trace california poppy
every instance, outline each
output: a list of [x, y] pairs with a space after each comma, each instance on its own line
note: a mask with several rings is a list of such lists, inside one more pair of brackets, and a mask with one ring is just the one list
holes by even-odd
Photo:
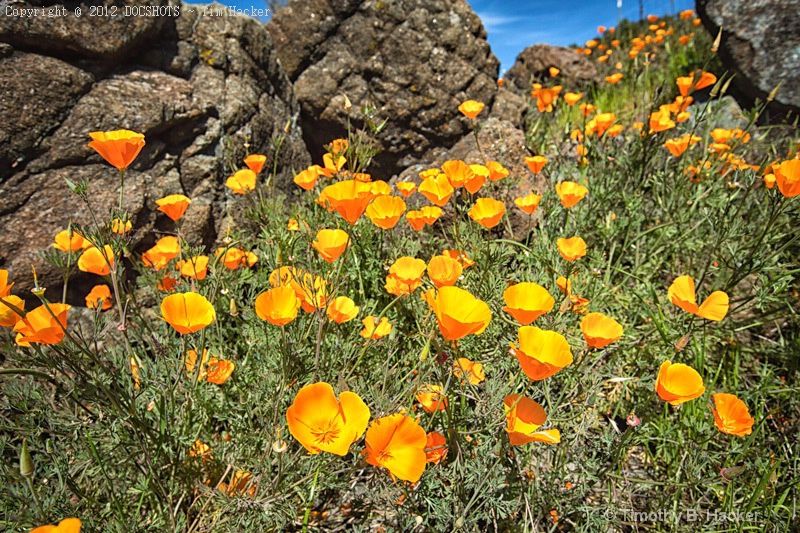
[[226, 180], [225, 184], [234, 194], [246, 194], [256, 188], [257, 174], [248, 168], [246, 169], [241, 169], [236, 172]]
[[340, 257], [345, 250], [350, 241], [349, 236], [345, 231], [338, 229], [323, 229], [317, 232], [316, 239], [312, 242], [312, 247], [316, 249], [320, 255], [326, 262], [331, 263]]
[[554, 306], [555, 300], [544, 287], [532, 282], [522, 282], [510, 286], [506, 288], [503, 294], [503, 298], [506, 304], [503, 310], [510, 314], [519, 322], [524, 325], [528, 325], [542, 315], [550, 311]]
[[215, 321], [216, 316], [213, 306], [204, 296], [191, 292], [186, 293], [178, 293], [167, 296], [162, 300], [161, 309], [163, 319], [173, 327], [179, 334], [187, 334], [196, 332], [206, 327]]
[[623, 327], [615, 320], [601, 313], [589, 313], [582, 319], [580, 327], [587, 345], [593, 348], [602, 348], [618, 340], [623, 335]]
[[225, 248], [218, 248], [215, 253], [215, 257], [221, 257], [221, 260], [224, 266], [230, 270], [236, 270], [237, 268], [244, 267], [249, 268], [258, 262], [258, 257], [252, 252], [233, 247], [229, 247]]
[[290, 433], [307, 450], [312, 454], [327, 452], [342, 456], [348, 453], [351, 445], [363, 435], [370, 418], [369, 408], [357, 394], [347, 391], [342, 392], [337, 399], [331, 385], [324, 382], [318, 382], [303, 387], [297, 394], [292, 404], [285, 413]]
[[316, 184], [321, 173], [319, 165], [312, 165], [294, 176], [293, 181], [300, 187], [305, 190], [312, 190]]
[[251, 498], [255, 496], [258, 486], [255, 482], [251, 473], [237, 468], [232, 474], [229, 482], [223, 481], [219, 483], [217, 487], [219, 491], [225, 494], [229, 497], [242, 496], [247, 496]]
[[366, 433], [366, 461], [372, 465], [386, 468], [393, 477], [414, 483], [420, 479], [425, 468], [427, 437], [424, 429], [412, 418], [399, 414], [394, 414], [373, 421]]
[[668, 289], [668, 296], [671, 302], [682, 309], [692, 314], [714, 321], [721, 321], [727, 313], [729, 308], [729, 297], [724, 291], [714, 291], [699, 307], [696, 302], [696, 296], [694, 280], [689, 275], [683, 275], [675, 279]]
[[248, 168], [255, 173], [258, 174], [262, 171], [267, 159], [267, 155], [257, 154], [249, 154], [243, 161]]
[[[209, 356], [208, 350], [204, 349], [200, 368], [197, 374], [198, 381], [206, 381], [213, 384], [222, 385], [229, 379], [235, 369], [235, 363], [229, 360], [220, 359], [215, 356]], [[188, 350], [186, 354], [186, 360], [185, 365], [187, 373], [193, 376], [197, 363], [197, 354], [195, 350]]]
[[4, 295], [0, 294], [0, 298], [2, 298], [4, 302], [0, 302], [0, 326], [5, 327], [14, 327], [22, 318], [17, 312], [5, 303], [9, 304], [24, 312], [25, 301], [15, 295]]
[[617, 84], [623, 77], [623, 75], [620, 71], [605, 77], [605, 81], [610, 84], [613, 85]]
[[558, 183], [555, 187], [557, 194], [558, 194], [562, 204], [566, 208], [571, 208], [583, 199], [588, 192], [588, 188], [580, 184], [570, 181], [563, 181]]
[[85, 240], [80, 234], [73, 230], [69, 229], [66, 229], [59, 232], [54, 238], [53, 247], [64, 252], [76, 252], [88, 246], [92, 244]]
[[85, 299], [86, 307], [92, 309], [101, 308], [103, 311], [111, 308], [113, 304], [113, 299], [109, 287], [103, 284], [94, 286], [86, 296]]
[[431, 413], [437, 411], [445, 411], [448, 405], [447, 398], [442, 393], [442, 386], [438, 385], [428, 384], [422, 386], [417, 392], [415, 398], [422, 406], [425, 411]]
[[70, 306], [66, 304], [50, 303], [38, 307], [27, 313], [25, 317], [16, 322], [13, 332], [17, 333], [16, 344], [27, 345], [31, 343], [50, 344], [58, 344], [63, 340], [67, 326], [67, 316]]
[[387, 291], [396, 296], [407, 295], [417, 289], [421, 284], [421, 280], [427, 267], [425, 261], [407, 256], [398, 258], [390, 267], [387, 279]]
[[262, 293], [255, 299], [255, 309], [256, 313], [259, 318], [277, 326], [283, 326], [293, 321], [296, 317], [301, 304], [301, 301], [292, 287], [288, 285], [280, 285]]
[[672, 405], [677, 405], [700, 396], [704, 393], [705, 389], [702, 382], [702, 379], [698, 372], [689, 366], [680, 363], [673, 364], [668, 360], [661, 365], [655, 384], [655, 389], [658, 395], [662, 400], [667, 401]]
[[538, 208], [542, 197], [539, 195], [534, 193], [530, 193], [525, 196], [516, 198], [514, 202], [517, 207], [527, 214], [532, 215]]
[[545, 112], [549, 113], [553, 111], [553, 106], [556, 102], [563, 86], [558, 85], [550, 88], [535, 84], [534, 89], [531, 93], [532, 98], [536, 100], [538, 112]]
[[438, 464], [446, 457], [448, 451], [445, 438], [440, 432], [432, 431], [427, 434], [426, 439], [425, 454], [427, 463]]
[[676, 127], [675, 122], [671, 120], [671, 113], [668, 105], [662, 105], [658, 111], [651, 113], [649, 119], [650, 133], [655, 133], [665, 131]]
[[556, 281], [556, 284], [561, 293], [565, 295], [570, 295], [572, 286], [571, 281], [563, 276], [559, 276]]
[[800, 159], [792, 159], [773, 166], [775, 180], [781, 193], [787, 198], [791, 198], [800, 195]]
[[82, 522], [77, 518], [67, 518], [62, 520], [61, 520], [57, 526], [53, 525], [46, 525], [40, 526], [30, 531], [30, 533], [80, 533]]
[[209, 259], [206, 255], [201, 255], [199, 256], [195, 256], [188, 259], [177, 262], [176, 267], [180, 272], [182, 276], [187, 278], [201, 280], [206, 279]]
[[426, 224], [422, 211], [418, 210], [411, 210], [406, 213], [405, 217], [407, 221], [414, 231], [420, 231], [424, 228]]
[[564, 336], [554, 331], [545, 331], [533, 326], [522, 326], [518, 331], [519, 345], [518, 349], [512, 342], [511, 347], [521, 366], [524, 373], [532, 380], [536, 381], [545, 379], [553, 375], [573, 362], [573, 357], [568, 343]]
[[534, 174], [539, 174], [548, 161], [546, 157], [539, 155], [534, 156], [529, 156], [525, 157], [525, 162], [529, 170]]
[[679, 137], [665, 141], [664, 146], [674, 157], [679, 157], [687, 150], [689, 146], [698, 142], [702, 139], [697, 136], [688, 133]]
[[583, 97], [583, 93], [566, 92], [564, 96], [564, 100], [569, 106], [573, 106], [576, 103]]
[[556, 429], [537, 431], [546, 422], [547, 416], [542, 406], [533, 400], [516, 394], [506, 395], [503, 401], [507, 425], [506, 430], [509, 437], [509, 441], [512, 446], [516, 446], [533, 442], [560, 443], [560, 432]]
[[375, 225], [382, 229], [391, 229], [396, 225], [406, 208], [406, 204], [401, 198], [394, 196], [380, 196], [367, 206], [365, 214]]
[[173, 194], [157, 200], [158, 210], [166, 214], [171, 219], [176, 222], [183, 216], [191, 202], [189, 198], [181, 194]]
[[156, 270], [160, 270], [166, 267], [169, 262], [180, 254], [180, 244], [176, 236], [165, 236], [158, 240], [154, 246], [146, 251], [142, 256], [142, 260], [145, 266], [152, 267]]
[[490, 323], [492, 315], [489, 306], [483, 301], [478, 299], [468, 291], [454, 286], [443, 286], [437, 292], [433, 300], [429, 303], [437, 317], [437, 321], [440, 332], [446, 340], [453, 341], [460, 339], [470, 334], [482, 334]]
[[129, 220], [123, 220], [118, 218], [114, 218], [111, 222], [110, 227], [112, 233], [119, 235], [124, 235], [129, 232], [132, 228], [132, 222]]
[[455, 191], [445, 173], [437, 176], [424, 179], [418, 188], [418, 192], [424, 196], [432, 203], [440, 207], [445, 206]]
[[496, 161], [489, 161], [486, 165], [486, 167], [489, 171], [489, 175], [488, 177], [490, 181], [498, 181], [507, 177], [511, 172], [500, 163]]
[[451, 186], [455, 189], [460, 188], [470, 181], [475, 177], [474, 173], [470, 166], [461, 160], [448, 160], [443, 163], [441, 168], [444, 174], [447, 178]]
[[479, 198], [469, 210], [468, 215], [476, 222], [487, 229], [493, 228], [499, 223], [506, 211], [504, 203], [498, 200], [491, 198]]
[[461, 275], [463, 270], [459, 261], [448, 256], [440, 255], [432, 258], [429, 262], [427, 268], [428, 276], [437, 288], [454, 285]]
[[4, 269], [0, 269], [0, 297], [4, 297], [10, 295], [14, 282], [8, 283], [8, 271]]
[[128, 130], [118, 130], [106, 132], [92, 132], [88, 134], [93, 140], [87, 145], [92, 148], [106, 160], [110, 164], [119, 170], [125, 170], [139, 154], [145, 144], [144, 135]]
[[473, 178], [464, 183], [464, 188], [471, 194], [477, 193], [483, 186], [490, 175], [490, 171], [486, 166], [478, 164], [471, 164], [469, 167], [473, 174]]
[[364, 327], [360, 334], [363, 338], [375, 340], [379, 339], [391, 333], [392, 326], [387, 317], [381, 317], [380, 321], [374, 315], [370, 315], [361, 320]]
[[326, 314], [329, 319], [339, 324], [347, 322], [355, 318], [358, 314], [359, 308], [352, 299], [346, 296], [339, 296], [330, 302], [326, 310]]
[[400, 181], [395, 184], [397, 189], [403, 197], [407, 198], [417, 189], [417, 185], [414, 182]]
[[560, 254], [565, 260], [571, 262], [583, 257], [586, 255], [586, 242], [580, 237], [576, 236], [569, 238], [561, 238], [557, 239], [557, 246]]
[[453, 375], [463, 381], [465, 377], [471, 385], [477, 385], [485, 381], [485, 374], [482, 363], [473, 362], [466, 358], [461, 357], [454, 362], [453, 371]]
[[320, 175], [324, 175], [328, 178], [331, 178], [340, 172], [344, 167], [346, 163], [346, 158], [342, 155], [338, 154], [326, 153], [323, 156], [323, 167], [320, 167]]
[[745, 403], [735, 395], [726, 393], [717, 393], [712, 395], [715, 409], [712, 406], [712, 412], [715, 420], [715, 424], [721, 432], [741, 437], [751, 434], [755, 420], [750, 415], [747, 407]]
[[481, 102], [473, 100], [468, 100], [463, 102], [458, 106], [458, 110], [465, 116], [470, 119], [475, 119], [480, 113], [483, 109], [485, 104]]
[[335, 211], [341, 215], [349, 224], [354, 225], [364, 212], [367, 206], [376, 196], [371, 185], [360, 181], [352, 180], [344, 180], [325, 187], [318, 197], [317, 202], [330, 211]]
[[464, 270], [471, 266], [474, 265], [474, 261], [467, 256], [466, 252], [455, 250], [447, 249], [442, 251], [442, 255], [450, 257], [457, 260], [461, 265]]
[[109, 274], [114, 265], [114, 252], [110, 245], [105, 245], [102, 251], [93, 246], [87, 249], [83, 252], [78, 260], [78, 267], [81, 271], [104, 276]]

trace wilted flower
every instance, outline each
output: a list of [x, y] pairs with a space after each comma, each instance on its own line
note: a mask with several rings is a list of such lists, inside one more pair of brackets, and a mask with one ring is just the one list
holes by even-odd
[[296, 395], [292, 405], [287, 409], [286, 416], [290, 433], [307, 450], [312, 454], [327, 452], [342, 456], [348, 453], [351, 445], [363, 435], [370, 418], [369, 408], [357, 394], [347, 391], [342, 392], [337, 400], [331, 384], [320, 382], [304, 386]]
[[686, 401], [694, 399], [702, 395], [705, 390], [701, 377], [697, 371], [687, 365], [678, 363], [673, 365], [668, 359], [661, 366], [656, 380], [655, 387], [656, 392], [662, 400], [667, 401], [672, 405], [677, 405]]
[[125, 170], [138, 155], [145, 144], [144, 135], [128, 130], [118, 130], [106, 132], [93, 132], [88, 134], [93, 140], [87, 145], [92, 148], [106, 160], [110, 164], [119, 170]]
[[181, 194], [173, 194], [157, 200], [158, 210], [166, 214], [171, 219], [177, 222], [184, 214], [191, 202], [189, 198]]
[[216, 316], [213, 306], [204, 296], [191, 292], [186, 293], [178, 293], [167, 296], [162, 300], [161, 306], [162, 318], [174, 328], [179, 334], [187, 334], [196, 332], [206, 327], [215, 321]]
[[747, 406], [743, 401], [733, 394], [721, 393], [712, 394], [715, 408], [712, 408], [716, 426], [721, 432], [741, 437], [751, 434], [755, 420], [750, 415]]
[[367, 462], [372, 465], [386, 468], [393, 477], [414, 483], [418, 481], [425, 470], [427, 437], [423, 428], [412, 418], [399, 414], [394, 414], [373, 421], [366, 433], [366, 447], [365, 454]]
[[623, 327], [615, 320], [601, 313], [589, 313], [582, 319], [580, 327], [587, 345], [593, 348], [600, 349], [618, 340], [623, 335]]
[[553, 375], [573, 362], [573, 357], [567, 340], [559, 333], [552, 331], [545, 331], [533, 326], [523, 326], [518, 330], [519, 344], [518, 349], [512, 342], [511, 347], [519, 362], [524, 373], [532, 380], [536, 381], [545, 379]]
[[699, 307], [696, 302], [696, 296], [694, 280], [689, 275], [683, 275], [675, 279], [668, 290], [668, 296], [671, 302], [682, 309], [692, 314], [714, 321], [721, 321], [727, 313], [729, 308], [729, 297], [724, 291], [716, 291], [709, 295], [707, 298]]
[[470, 384], [475, 385], [482, 383], [485, 379], [485, 375], [482, 363], [473, 362], [466, 358], [461, 357], [454, 362], [453, 372], [454, 376], [462, 380], [466, 378]]

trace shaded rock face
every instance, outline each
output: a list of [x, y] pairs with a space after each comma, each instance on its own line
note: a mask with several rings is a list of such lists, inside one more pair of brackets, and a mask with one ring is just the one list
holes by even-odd
[[[30, 265], [35, 265], [48, 294], [56, 293], [61, 276], [42, 262], [38, 253], [51, 245], [53, 236], [70, 222], [89, 223], [89, 210], [66, 186], [65, 179], [88, 182], [91, 205], [104, 221], [118, 201], [119, 174], [88, 146], [89, 132], [128, 129], [145, 134], [146, 146], [126, 173], [124, 204], [137, 228], [132, 245], [137, 252], [151, 246], [161, 230], [174, 231], [174, 224], [156, 210], [155, 200], [168, 194], [182, 193], [194, 200], [184, 220], [184, 231], [191, 243], [210, 245], [227, 224], [229, 194], [223, 184], [232, 166], [241, 167], [246, 151], [268, 154], [272, 165], [272, 139], [285, 134], [277, 168], [285, 170], [277, 182], [289, 184], [293, 170], [311, 163], [296, 120], [300, 112], [290, 82], [278, 64], [269, 35], [257, 21], [245, 17], [204, 15], [200, 6], [176, 5], [180, 16], [74, 17], [76, 4], [48, 4], [46, 9], [67, 7], [66, 15], [59, 17], [0, 17], [0, 175], [0, 267], [10, 270], [19, 295], [31, 287]], [[165, 2], [138, 2], [138, 6], [170, 8]], [[107, 4], [121, 12], [130, 2]], [[38, 7], [34, 5], [15, 4], [17, 9]]]
[[383, 150], [369, 169], [374, 177], [385, 179], [418, 161], [426, 159], [426, 153], [435, 146], [450, 147], [471, 129], [470, 122], [457, 112], [458, 105], [467, 98], [482, 101], [490, 108], [494, 100], [499, 63], [491, 52], [482, 23], [464, 0], [295, 0], [276, 12], [267, 27], [271, 34], [282, 65], [294, 83], [295, 91], [302, 108], [302, 124], [308, 147], [316, 159], [322, 154], [322, 145], [346, 133], [348, 115], [345, 109], [345, 94], [354, 105], [349, 113], [353, 126], [362, 127], [360, 107], [370, 104], [376, 108], [378, 121], [388, 119], [387, 127], [377, 136]]
[[504, 79], [509, 88], [526, 91], [530, 90], [532, 81], [549, 79], [549, 67], [555, 67], [561, 70], [559, 77], [564, 79], [572, 85], [577, 86], [599, 82], [599, 77], [596, 67], [586, 56], [577, 54], [574, 49], [544, 44], [536, 44], [525, 49], [518, 56], [513, 66], [506, 72]]
[[769, 93], [781, 82], [775, 101], [770, 106], [773, 115], [784, 115], [790, 111], [793, 117], [800, 115], [800, 3], [796, 0], [697, 0], [697, 11], [704, 25], [712, 35], [717, 35], [721, 26], [723, 30], [719, 55], [724, 64], [735, 76], [732, 83], [733, 93], [749, 106], [757, 99], [764, 101]]

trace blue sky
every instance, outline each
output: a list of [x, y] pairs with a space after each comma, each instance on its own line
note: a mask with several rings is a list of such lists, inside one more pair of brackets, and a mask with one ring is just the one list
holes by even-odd
[[[618, 10], [618, 0], [467, 0], [473, 9], [481, 18], [488, 34], [488, 39], [494, 53], [501, 60], [501, 73], [512, 66], [519, 52], [531, 44], [543, 43], [566, 46], [575, 43], [582, 43], [594, 37], [598, 25], [615, 26], [619, 17], [634, 20], [639, 18], [639, 0], [621, 0], [622, 8]], [[694, 0], [642, 0], [645, 13], [658, 15], [671, 14], [694, 7]], [[223, 0], [223, 4], [242, 9], [266, 9], [266, 0]]]

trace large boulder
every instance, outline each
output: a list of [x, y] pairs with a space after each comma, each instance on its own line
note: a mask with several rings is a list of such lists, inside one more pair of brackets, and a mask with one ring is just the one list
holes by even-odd
[[524, 49], [518, 56], [513, 66], [508, 70], [504, 76], [505, 83], [509, 88], [526, 91], [531, 89], [531, 82], [549, 79], [549, 70], [551, 66], [560, 69], [559, 80], [563, 79], [573, 87], [577, 87], [598, 82], [600, 78], [595, 65], [584, 55], [576, 53], [575, 49], [544, 44], [537, 44]]
[[735, 95], [749, 106], [757, 99], [763, 101], [780, 84], [775, 101], [770, 106], [772, 114], [784, 115], [790, 111], [793, 117], [800, 115], [800, 5], [797, 0], [697, 0], [697, 11], [703, 23], [713, 36], [722, 28], [719, 56], [726, 68], [735, 74], [732, 86]]
[[[133, 3], [121, 0], [103, 4], [105, 9], [114, 9], [118, 17], [91, 17], [85, 4], [82, 18], [73, 14], [77, 3], [14, 4], [15, 9], [67, 9], [58, 18], [10, 16], [0, 20], [0, 164], [0, 267], [10, 270], [20, 295], [31, 287], [30, 266], [35, 265], [41, 281], [54, 295], [60, 283], [60, 274], [43, 263], [38, 254], [49, 247], [55, 234], [70, 222], [89, 223], [89, 209], [68, 189], [65, 180], [88, 182], [92, 208], [105, 219], [118, 198], [119, 174], [88, 147], [89, 132], [128, 129], [144, 133], [147, 145], [126, 173], [124, 204], [137, 228], [132, 245], [138, 252], [151, 245], [161, 230], [174, 231], [174, 225], [156, 210], [155, 199], [179, 192], [194, 200], [184, 220], [184, 232], [194, 244], [211, 245], [226, 223], [230, 197], [223, 185], [233, 166], [241, 166], [246, 152], [268, 154], [272, 163], [274, 138], [285, 135], [278, 162], [278, 185], [288, 186], [294, 171], [311, 163], [297, 121], [300, 112], [290, 81], [279, 65], [268, 33], [257, 20], [231, 15], [205, 16], [202, 6], [154, 1]], [[134, 16], [121, 16], [132, 7], [150, 7], [151, 17], [143, 9]]]
[[[376, 110], [376, 121], [388, 120], [386, 127], [376, 136], [383, 150], [369, 170], [376, 178], [389, 178], [409, 165], [424, 159], [431, 148], [451, 146], [470, 130], [471, 124], [455, 110], [466, 99], [482, 100], [490, 109], [496, 93], [499, 63], [490, 50], [482, 23], [464, 0], [295, 0], [276, 12], [267, 27], [271, 34], [282, 65], [292, 80], [302, 109], [302, 125], [309, 150], [318, 158], [325, 143], [346, 133], [349, 119], [354, 127], [363, 127], [361, 108], [368, 105]], [[348, 113], [345, 109], [345, 96], [354, 104]]]

